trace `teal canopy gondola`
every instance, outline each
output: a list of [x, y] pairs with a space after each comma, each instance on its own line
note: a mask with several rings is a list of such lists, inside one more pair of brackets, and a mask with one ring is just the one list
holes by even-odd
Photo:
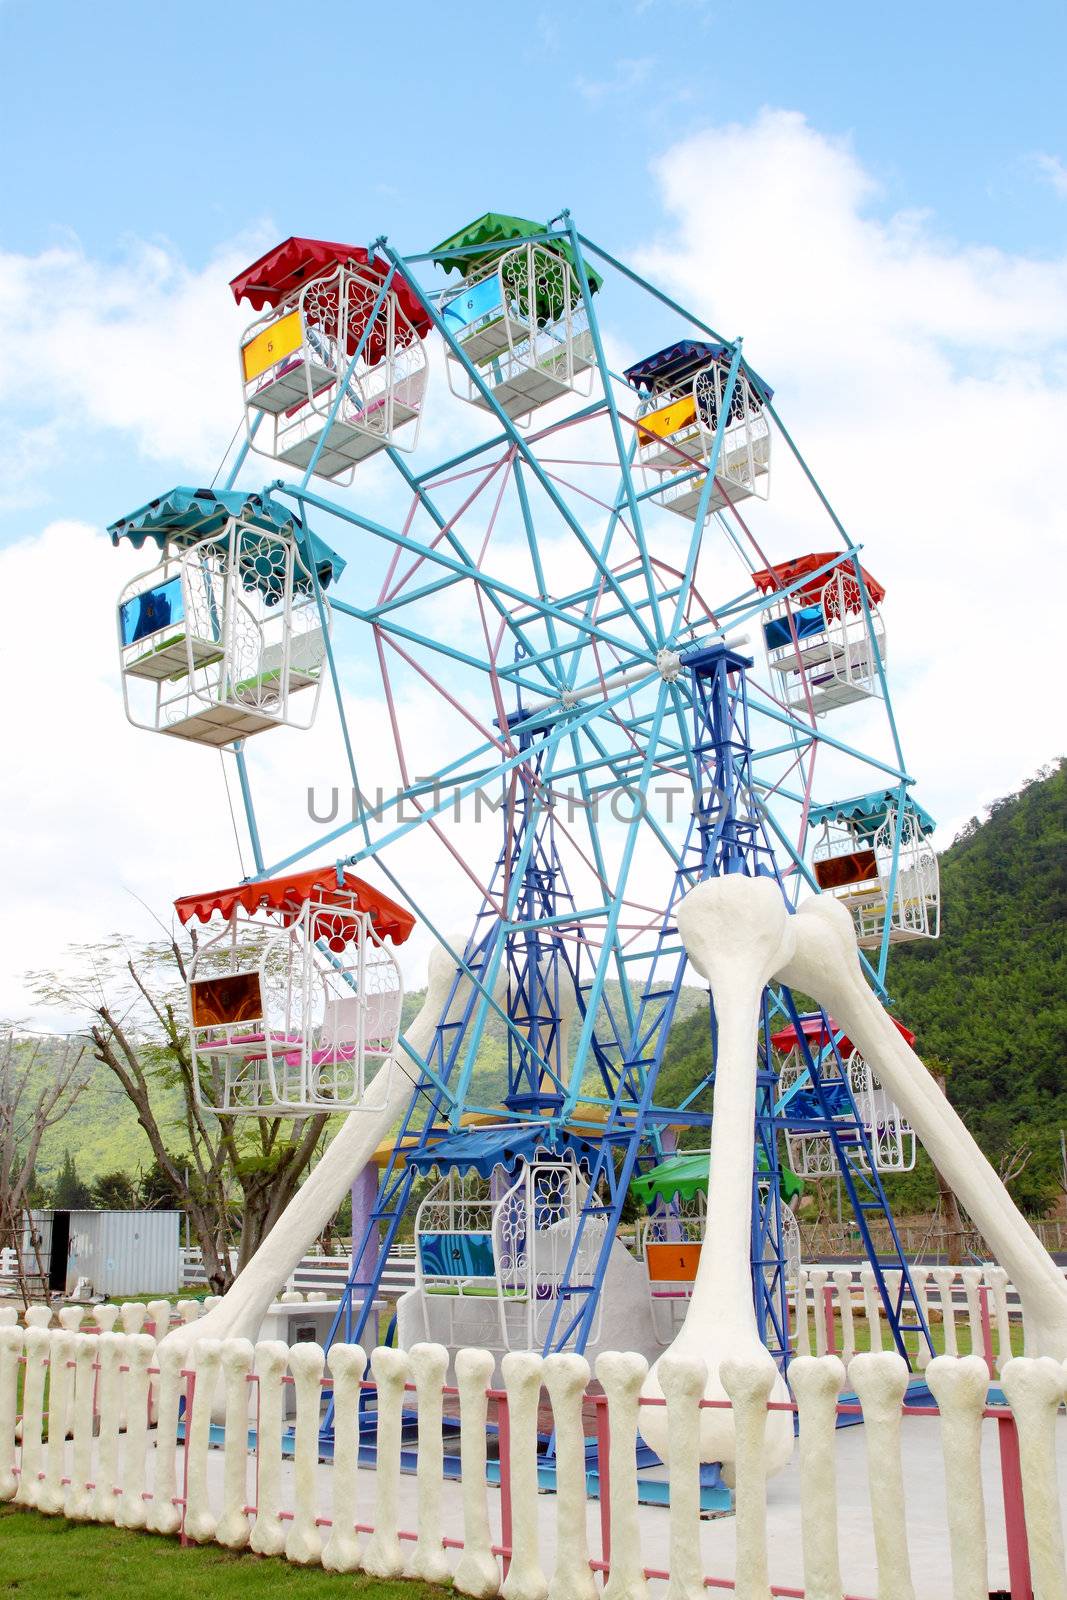
[[[151, 540], [162, 550], [169, 544], [183, 549], [222, 533], [230, 518], [238, 518], [250, 529], [294, 538], [305, 568], [294, 572], [294, 592], [304, 594], [312, 592], [312, 564], [323, 589], [339, 578], [346, 564], [342, 557], [307, 528], [295, 512], [279, 503], [267, 492], [228, 491], [178, 486], [111, 524], [107, 530], [115, 547], [125, 538], [138, 550]], [[261, 548], [255, 548], [249, 540], [248, 559], [241, 562], [242, 581], [248, 589], [260, 589], [270, 603], [277, 594], [277, 562]]]
[[[859, 835], [873, 837], [885, 823], [890, 810], [895, 810], [899, 803], [899, 790], [892, 786], [860, 796], [815, 806], [809, 811], [809, 823], [813, 828], [828, 823], [852, 824]], [[932, 816], [909, 795], [905, 801], [905, 807], [913, 815], [920, 834], [927, 835], [934, 831], [936, 823]]]
[[[487, 212], [432, 248], [433, 262], [448, 272], [455, 270], [469, 278], [504, 252], [528, 239], [540, 237], [549, 231], [546, 224], [501, 213]], [[545, 241], [546, 247], [563, 256], [574, 268], [577, 264], [575, 253], [568, 238], [560, 237]], [[595, 292], [602, 286], [603, 278], [586, 264], [586, 271], [591, 292]], [[482, 250], [473, 247], [484, 246]]]
[[[630, 1193], [650, 1211], [659, 1199], [668, 1204], [676, 1198], [686, 1201], [691, 1200], [699, 1193], [707, 1193], [710, 1168], [708, 1151], [683, 1151], [667, 1158], [630, 1183]], [[804, 1184], [789, 1167], [782, 1165], [780, 1169], [779, 1189], [782, 1200], [787, 1204], [804, 1193]], [[765, 1171], [766, 1159], [761, 1150], [759, 1154], [760, 1169]]]

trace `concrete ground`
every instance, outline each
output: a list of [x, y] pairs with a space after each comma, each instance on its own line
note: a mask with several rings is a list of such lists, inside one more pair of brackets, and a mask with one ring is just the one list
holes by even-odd
[[[951, 1588], [944, 1475], [937, 1418], [908, 1416], [903, 1419], [903, 1461], [912, 1575], [918, 1600], [946, 1600]], [[870, 1508], [871, 1491], [863, 1427], [842, 1428], [837, 1435], [839, 1537], [843, 1576], [848, 1596], [873, 1597], [877, 1592], [877, 1574]], [[798, 1468], [795, 1454], [792, 1464], [768, 1485], [768, 1544], [770, 1579], [774, 1587], [799, 1590], [803, 1587]], [[990, 1590], [1007, 1589], [1007, 1564], [996, 1423], [988, 1419], [982, 1432]], [[705, 1575], [728, 1582], [734, 1576], [735, 1526], [732, 1515], [705, 1522], [701, 1528]], [[666, 1570], [669, 1565], [669, 1514], [664, 1508], [641, 1506], [637, 1512], [646, 1567]], [[546, 1492], [538, 1500], [542, 1560], [550, 1576], [555, 1542], [556, 1501]], [[462, 1538], [462, 1517], [459, 1485], [447, 1482], [444, 1492], [445, 1534]], [[417, 1525], [415, 1477], [405, 1474], [401, 1480], [401, 1527], [412, 1531]], [[357, 1520], [370, 1524], [374, 1515], [374, 1474], [370, 1468], [360, 1474], [361, 1494]], [[600, 1555], [600, 1509], [598, 1501], [588, 1502], [589, 1548], [594, 1559]], [[1056, 1434], [1061, 1485], [1067, 1485], [1067, 1417], [1061, 1416]], [[320, 1466], [320, 1516], [330, 1515], [332, 1468], [326, 1463]], [[212, 1489], [222, 1495], [222, 1453], [213, 1450], [209, 1465]], [[499, 1492], [488, 1490], [493, 1537], [499, 1538]], [[284, 1465], [287, 1504], [292, 1502], [292, 1465]], [[254, 1497], [253, 1462], [249, 1463], [249, 1499]], [[652, 1584], [652, 1594], [661, 1594], [663, 1585]]]

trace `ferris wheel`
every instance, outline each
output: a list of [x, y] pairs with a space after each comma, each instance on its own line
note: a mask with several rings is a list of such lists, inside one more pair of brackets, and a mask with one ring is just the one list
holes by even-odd
[[[376, 1289], [381, 1253], [415, 1200], [425, 1332], [448, 1325], [452, 1341], [583, 1348], [598, 1336], [618, 1223], [630, 1184], [669, 1166], [678, 1134], [706, 1126], [713, 1065], [670, 1106], [656, 1097], [664, 1046], [684, 991], [686, 959], [672, 920], [677, 899], [709, 872], [772, 875], [793, 907], [808, 893], [833, 893], [849, 907], [876, 986], [895, 943], [938, 934], [938, 888], [931, 819], [914, 798], [889, 697], [887, 600], [777, 413], [773, 389], [730, 340], [580, 233], [568, 212], [546, 224], [490, 212], [427, 251], [401, 256], [382, 238], [368, 248], [292, 237], [254, 262], [230, 287], [255, 313], [238, 349], [245, 435], [223, 489], [178, 487], [111, 525], [112, 539], [154, 544], [160, 559], [123, 592], [118, 612], [127, 713], [141, 727], [220, 750], [236, 770], [256, 871], [244, 884], [177, 902], [182, 919], [219, 920], [190, 977], [190, 1030], [204, 1104], [223, 1114], [358, 1109], [373, 1074], [403, 1061], [414, 1088], [354, 1257], [343, 1325], [358, 1337]], [[764, 1284], [768, 1344], [784, 1298], [785, 1231], [779, 1199], [779, 1131], [793, 1125], [793, 1149], [875, 1190], [892, 1109], [873, 1081], [854, 1093], [832, 1018], [813, 1028], [779, 990], [766, 996], [763, 1123], [754, 1188], [753, 1272]], [[297, 741], [331, 700], [355, 801], [352, 817], [267, 853], [257, 812], [257, 736]], [[417, 926], [445, 947], [469, 998], [445, 1006], [428, 1050], [414, 1050], [401, 1031], [403, 981], [395, 949]], [[779, 475], [826, 530], [801, 550], [770, 517]], [[414, 852], [450, 884], [448, 923], [421, 894]], [[235, 486], [255, 455], [290, 473], [251, 493]], [[651, 353], [615, 363], [609, 353], [647, 337]], [[781, 1084], [775, 1066], [785, 1035], [794, 1058]], [[456, 1324], [467, 1297], [482, 1323]], [[856, 1124], [853, 1161], [840, 1126]]]

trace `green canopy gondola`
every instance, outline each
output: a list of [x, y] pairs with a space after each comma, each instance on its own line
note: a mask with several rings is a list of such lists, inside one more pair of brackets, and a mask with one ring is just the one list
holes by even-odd
[[[668, 1204], [676, 1197], [686, 1201], [693, 1199], [697, 1193], [707, 1193], [709, 1178], [709, 1156], [707, 1151], [683, 1151], [667, 1158], [630, 1183], [630, 1193], [650, 1211], [658, 1199]], [[789, 1167], [781, 1164], [779, 1189], [782, 1200], [787, 1204], [804, 1193], [804, 1184]], [[761, 1151], [759, 1159], [760, 1170], [766, 1170], [766, 1160]]]
[[[433, 261], [447, 272], [457, 270], [467, 278], [490, 263], [505, 251], [526, 239], [542, 236], [549, 231], [546, 224], [501, 213], [487, 212], [432, 248]], [[546, 242], [546, 247], [563, 256], [573, 268], [577, 266], [577, 259], [569, 239], [563, 235]], [[602, 286], [603, 278], [586, 264], [586, 271], [591, 292], [595, 292]], [[457, 256], [453, 251], [471, 251]], [[485, 250], [476, 250], [477, 246], [485, 246]]]

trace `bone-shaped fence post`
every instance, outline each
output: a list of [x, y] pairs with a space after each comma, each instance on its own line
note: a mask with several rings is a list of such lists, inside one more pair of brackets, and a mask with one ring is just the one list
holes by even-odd
[[322, 1553], [322, 1567], [335, 1572], [353, 1572], [359, 1569], [362, 1545], [356, 1533], [359, 1456], [359, 1404], [362, 1380], [368, 1362], [362, 1346], [337, 1342], [332, 1345], [328, 1354], [329, 1373], [333, 1383], [334, 1419], [334, 1450], [332, 1474], [332, 1526]]
[[256, 1412], [256, 1445], [258, 1464], [258, 1490], [255, 1522], [250, 1537], [250, 1549], [259, 1556], [281, 1555], [285, 1547], [285, 1526], [281, 1520], [282, 1435], [285, 1410], [285, 1380], [289, 1353], [288, 1346], [281, 1341], [261, 1341], [254, 1348], [257, 1399]]
[[841, 1358], [846, 1366], [856, 1352], [855, 1331], [852, 1298], [853, 1275], [850, 1269], [838, 1269], [833, 1272], [833, 1281], [836, 1289], [841, 1317], [842, 1341]]
[[71, 1476], [65, 1507], [65, 1515], [73, 1520], [90, 1520], [92, 1513], [92, 1496], [88, 1486], [92, 1476], [94, 1417], [95, 1366], [99, 1335], [78, 1333], [73, 1336], [75, 1347], [75, 1390]]
[[[64, 1306], [57, 1311], [57, 1319], [62, 1330], [71, 1333], [80, 1331], [85, 1314], [85, 1308], [80, 1306]], [[72, 1375], [67, 1391], [65, 1404], [66, 1410], [61, 1423], [65, 1436], [69, 1438], [73, 1435], [75, 1388]], [[50, 1390], [50, 1414], [53, 1404], [53, 1398]], [[73, 1359], [73, 1347], [71, 1347], [71, 1359]]]
[[98, 1346], [98, 1382], [97, 1386], [98, 1440], [95, 1488], [93, 1492], [92, 1515], [97, 1522], [115, 1523], [120, 1498], [118, 1481], [119, 1435], [121, 1420], [121, 1384], [119, 1368], [124, 1356], [125, 1336], [109, 1330], [100, 1334]]
[[[152, 1499], [148, 1516], [148, 1526], [151, 1531], [163, 1534], [174, 1534], [181, 1525], [181, 1511], [177, 1503], [177, 1437], [180, 1405], [185, 1391], [185, 1381], [182, 1376], [184, 1352], [178, 1347], [161, 1347], [157, 1341], [152, 1364], [158, 1367], [158, 1376], [153, 1380], [152, 1393], [155, 1399], [155, 1448], [153, 1462]], [[183, 1450], [188, 1448], [188, 1418], [186, 1418], [186, 1438]]]
[[[710, 985], [717, 1023], [717, 1049], [707, 1210], [716, 1221], [705, 1238], [685, 1322], [669, 1349], [675, 1354], [703, 1359], [709, 1371], [705, 1399], [723, 1400], [725, 1393], [719, 1370], [723, 1359], [771, 1362], [760, 1338], [756, 1317], [751, 1264], [751, 1219], [757, 1073], [757, 1036], [764, 986], [793, 953], [795, 916], [790, 915], [775, 881], [730, 876], [699, 882], [678, 905], [677, 926], [691, 963]], [[732, 1409], [705, 1408], [701, 1414], [701, 1459], [729, 1464], [735, 1456]], [[781, 1470], [793, 1452], [793, 1426], [789, 1412], [773, 1412], [768, 1420], [764, 1460], [769, 1474]], [[665, 1409], [649, 1407], [641, 1428], [651, 1447], [664, 1457], [669, 1447]], [[657, 1361], [644, 1387], [645, 1397], [661, 1397]], [[775, 1400], [788, 1401], [787, 1387], [772, 1365]]]
[[983, 1275], [981, 1267], [968, 1266], [961, 1269], [960, 1275], [965, 1293], [969, 1329], [970, 1353], [980, 1355], [983, 1350], [981, 1307], [979, 1291]]
[[42, 1512], [57, 1514], [63, 1510], [66, 1498], [63, 1480], [66, 1474], [66, 1444], [67, 1426], [73, 1394], [74, 1334], [61, 1328], [51, 1334], [49, 1358], [48, 1435], [45, 1476], [39, 1490], [38, 1507]]
[[[767, 1567], [766, 1484], [768, 1473], [765, 1456], [767, 1445], [768, 1401], [775, 1396], [777, 1374], [769, 1357], [765, 1360], [725, 1360], [722, 1364], [722, 1381], [733, 1408], [737, 1446], [734, 1471], [736, 1564], [735, 1591], [736, 1600], [772, 1600]], [[791, 1413], [778, 1413], [787, 1416], [792, 1427]]]
[[147, 1526], [148, 1512], [145, 1496], [147, 1461], [149, 1447], [148, 1432], [149, 1367], [154, 1359], [156, 1346], [152, 1336], [140, 1333], [126, 1336], [125, 1361], [128, 1368], [123, 1388], [126, 1414], [126, 1431], [123, 1449], [122, 1494], [116, 1512], [116, 1523], [124, 1528], [137, 1529]]
[[864, 978], [859, 963], [855, 931], [848, 910], [830, 895], [820, 895], [805, 901], [792, 919], [796, 950], [773, 974], [781, 981], [808, 994], [844, 1028], [885, 1089], [907, 1117], [925, 1149], [1016, 1286], [1024, 1305], [1028, 1353], [1067, 1358], [1067, 1283], [955, 1111], [893, 1023]]
[[221, 1360], [225, 1390], [225, 1408], [222, 1512], [215, 1535], [216, 1542], [231, 1550], [243, 1549], [250, 1538], [249, 1519], [245, 1509], [247, 1502], [247, 1481], [250, 1375], [254, 1357], [252, 1342], [240, 1338], [222, 1342]]
[[869, 1349], [877, 1353], [883, 1349], [883, 1333], [881, 1317], [881, 1302], [873, 1269], [870, 1265], [865, 1263], [860, 1271], [860, 1281], [862, 1292], [865, 1318], [869, 1335]]
[[105, 1303], [94, 1308], [92, 1319], [99, 1334], [113, 1333], [119, 1318], [120, 1308], [117, 1304]]
[[1050, 1358], [1022, 1358], [1007, 1361], [1000, 1376], [1001, 1386], [1011, 1408], [1018, 1435], [1026, 1530], [1035, 1600], [1066, 1600], [1067, 1586], [1056, 1457], [1056, 1432], [1059, 1407], [1064, 1397], [1065, 1367]]
[[296, 1411], [294, 1457], [294, 1507], [285, 1542], [285, 1554], [288, 1561], [300, 1564], [317, 1563], [321, 1558], [322, 1538], [316, 1522], [318, 1451], [325, 1353], [321, 1346], [311, 1342], [294, 1345], [289, 1351], [289, 1369], [294, 1381]]
[[802, 1358], [790, 1363], [790, 1381], [798, 1408], [799, 1430], [799, 1474], [804, 1582], [806, 1600], [840, 1600], [844, 1590], [839, 1563], [836, 1457], [837, 1400], [845, 1381], [845, 1367], [839, 1358], [832, 1355], [820, 1359]]
[[896, 1351], [856, 1355], [848, 1369], [848, 1378], [862, 1406], [872, 1516], [877, 1562], [879, 1600], [916, 1600], [910, 1570], [901, 1450], [901, 1408], [908, 1384], [908, 1366]]
[[1008, 1275], [1004, 1267], [992, 1263], [985, 1265], [984, 1274], [985, 1282], [991, 1291], [994, 1303], [997, 1337], [996, 1368], [999, 1374], [1008, 1360], [1012, 1358], [1010, 1313], [1007, 1295]]
[[545, 1359], [543, 1373], [551, 1403], [556, 1444], [556, 1559], [549, 1587], [549, 1600], [596, 1600], [598, 1590], [590, 1568], [587, 1528], [587, 1499], [583, 1401], [591, 1378], [588, 1360], [574, 1353], [556, 1353]]
[[490, 1600], [499, 1593], [500, 1577], [497, 1559], [493, 1553], [486, 1491], [488, 1395], [495, 1367], [493, 1355], [482, 1349], [462, 1348], [455, 1355], [455, 1368], [460, 1400], [460, 1447], [464, 1545], [453, 1579], [455, 1590], [476, 1600]]
[[128, 1335], [141, 1335], [147, 1318], [148, 1306], [139, 1302], [124, 1302], [120, 1308], [120, 1319], [123, 1331]]
[[505, 1600], [547, 1600], [548, 1585], [540, 1560], [538, 1518], [537, 1428], [539, 1404], [543, 1373], [542, 1356], [531, 1352], [511, 1351], [502, 1358], [501, 1371], [507, 1395], [509, 1427], [509, 1463], [512, 1520], [511, 1556], [501, 1593]]
[[815, 1345], [815, 1354], [820, 1357], [827, 1353], [825, 1299], [824, 1291], [829, 1280], [829, 1269], [821, 1267], [812, 1267], [807, 1274], [812, 1289]]
[[687, 1357], [667, 1356], [661, 1363], [660, 1379], [665, 1397], [670, 1445], [668, 1465], [670, 1493], [669, 1581], [664, 1600], [703, 1600], [704, 1591], [700, 1542], [700, 1406], [707, 1379], [705, 1362]]
[[22, 1328], [8, 1324], [0, 1327], [0, 1502], [12, 1499], [17, 1492], [18, 1476], [14, 1470], [17, 1456], [16, 1429], [18, 1382], [21, 1370], [20, 1361], [23, 1353], [25, 1336]]
[[40, 1478], [43, 1468], [43, 1453], [44, 1399], [48, 1360], [52, 1336], [45, 1327], [30, 1325], [26, 1329], [23, 1396], [21, 1473], [16, 1501], [22, 1505], [34, 1507], [38, 1504], [41, 1486]]
[[[648, 1370], [646, 1359], [637, 1353], [603, 1352], [596, 1358], [595, 1373], [606, 1395], [610, 1433], [609, 1462], [611, 1529], [610, 1572], [603, 1591], [604, 1600], [644, 1600], [648, 1593], [640, 1540], [636, 1462], [636, 1444], [639, 1427], [645, 1438], [649, 1416], [666, 1411], [666, 1407], [639, 1405]], [[669, 1448], [662, 1453], [665, 1460], [669, 1457]], [[606, 1493], [601, 1483], [600, 1494]]]
[[939, 1305], [941, 1309], [945, 1354], [954, 1357], [958, 1355], [957, 1331], [953, 1298], [953, 1291], [956, 1275], [956, 1269], [951, 1267], [935, 1267], [931, 1274], [937, 1286]]
[[796, 1332], [794, 1345], [796, 1354], [800, 1356], [810, 1356], [812, 1351], [811, 1324], [808, 1295], [810, 1276], [808, 1269], [801, 1267], [797, 1278], [795, 1310], [795, 1319]]
[[402, 1412], [405, 1385], [411, 1376], [408, 1356], [402, 1351], [379, 1347], [371, 1355], [371, 1370], [376, 1389], [377, 1413], [374, 1531], [366, 1547], [363, 1559], [364, 1570], [374, 1576], [384, 1579], [399, 1577], [403, 1570], [403, 1559], [398, 1536], [399, 1484], [401, 1462]]
[[977, 1354], [963, 1358], [935, 1357], [926, 1368], [926, 1380], [939, 1408], [953, 1583], [953, 1600], [989, 1600], [985, 1511], [981, 1469], [981, 1429], [989, 1382], [988, 1366]]
[[417, 1489], [417, 1541], [407, 1566], [407, 1575], [431, 1583], [446, 1583], [450, 1577], [451, 1568], [442, 1545], [442, 1500], [444, 1476], [443, 1451], [443, 1390], [449, 1359], [448, 1350], [440, 1344], [420, 1343], [410, 1348], [409, 1357], [416, 1393], [418, 1418]]
[[[927, 1289], [928, 1281], [928, 1271], [920, 1266], [912, 1266], [910, 1270], [915, 1304], [919, 1322], [929, 1329], [929, 1309]], [[926, 1336], [920, 1332], [915, 1363], [918, 1371], [924, 1371], [933, 1357]]]
[[221, 1369], [222, 1346], [219, 1340], [200, 1340], [194, 1349], [193, 1358], [196, 1375], [191, 1418], [186, 1412], [185, 1427], [185, 1445], [187, 1469], [187, 1504], [185, 1510], [184, 1530], [187, 1537], [198, 1544], [214, 1539], [217, 1527], [215, 1504], [208, 1481], [208, 1457], [212, 1416], [212, 1402]]

